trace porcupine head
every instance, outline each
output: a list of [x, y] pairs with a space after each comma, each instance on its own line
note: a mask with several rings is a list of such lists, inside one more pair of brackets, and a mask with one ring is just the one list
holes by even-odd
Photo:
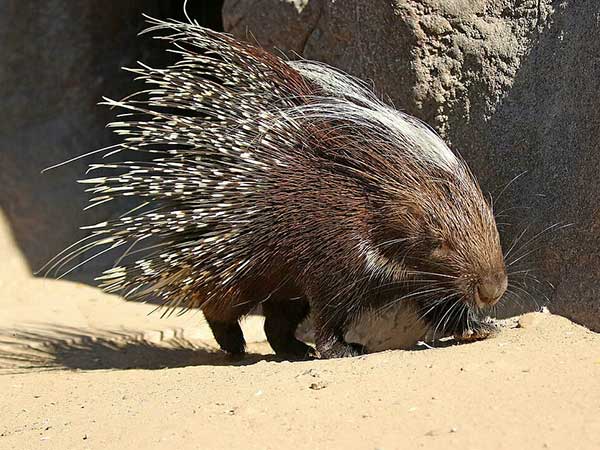
[[140, 200], [139, 207], [117, 218], [89, 227], [91, 235], [83, 250], [105, 247], [126, 249], [117, 266], [100, 276], [105, 290], [139, 298], [154, 297], [171, 307], [202, 308], [221, 347], [231, 353], [243, 353], [244, 341], [237, 320], [258, 304], [263, 304], [267, 337], [277, 353], [303, 353], [308, 349], [293, 338], [295, 328], [310, 310], [314, 318], [317, 351], [322, 357], [347, 356], [358, 352], [343, 340], [349, 322], [367, 308], [379, 309], [405, 301], [414, 301], [423, 320], [458, 334], [475, 327], [471, 312], [495, 304], [506, 289], [507, 277], [494, 215], [466, 164], [424, 123], [385, 104], [362, 82], [324, 64], [307, 61], [285, 61], [258, 48], [192, 24], [150, 19], [151, 30], [173, 45], [181, 61], [163, 70], [142, 66], [132, 71], [148, 85], [143, 97], [133, 96], [121, 101], [106, 100], [109, 105], [124, 110], [123, 118], [110, 126], [124, 141], [109, 154], [128, 154], [118, 162], [95, 164], [90, 167], [113, 171], [112, 175], [87, 178], [94, 205], [125, 196]]

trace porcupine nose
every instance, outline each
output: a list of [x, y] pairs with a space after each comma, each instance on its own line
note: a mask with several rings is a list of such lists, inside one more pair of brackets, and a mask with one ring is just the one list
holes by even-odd
[[477, 287], [478, 299], [478, 303], [482, 304], [479, 306], [490, 306], [496, 303], [502, 296], [507, 288], [508, 280], [504, 271], [502, 271], [483, 277]]

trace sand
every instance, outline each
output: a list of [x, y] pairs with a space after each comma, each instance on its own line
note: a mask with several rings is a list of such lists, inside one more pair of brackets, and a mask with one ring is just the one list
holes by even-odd
[[89, 287], [69, 282], [33, 279], [10, 238], [9, 230], [0, 223], [0, 304], [0, 449], [274, 449], [291, 448], [398, 449], [402, 448], [461, 449], [600, 449], [600, 335], [552, 314], [532, 313], [506, 322], [499, 336], [485, 341], [459, 345], [449, 341], [435, 348], [387, 351], [350, 359], [290, 362], [276, 360], [264, 340], [259, 317], [251, 317], [244, 325], [251, 355], [243, 362], [232, 366], [220, 354], [200, 313], [161, 319], [151, 305], [128, 303]]

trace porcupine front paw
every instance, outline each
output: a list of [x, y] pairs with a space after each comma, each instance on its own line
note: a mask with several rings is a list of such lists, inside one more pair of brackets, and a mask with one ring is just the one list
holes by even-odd
[[316, 357], [315, 349], [301, 341], [296, 339], [291, 339], [284, 347], [278, 348], [273, 348], [277, 356], [287, 359], [300, 360], [311, 359]]
[[286, 359], [309, 359], [315, 357], [315, 352], [312, 347], [297, 339], [294, 334], [296, 323], [292, 327], [286, 322], [277, 317], [267, 316], [265, 322], [264, 330], [268, 341], [273, 350], [278, 357]]
[[366, 353], [365, 347], [359, 344], [353, 343], [347, 343], [343, 341], [337, 341], [329, 345], [321, 345], [317, 344], [317, 352], [320, 359], [342, 358], [359, 356]]
[[486, 339], [497, 335], [499, 331], [499, 327], [489, 319], [484, 319], [482, 320], [470, 321], [469, 327], [465, 327], [454, 334], [454, 338], [458, 341], [463, 342], [469, 342]]
[[354, 343], [347, 343], [344, 338], [347, 330], [348, 316], [343, 309], [339, 310], [339, 305], [332, 305], [331, 302], [324, 299], [335, 297], [333, 294], [324, 294], [319, 296], [312, 296], [311, 309], [313, 312], [313, 321], [315, 332], [315, 345], [317, 354], [320, 359], [327, 359], [353, 357], [365, 354], [366, 350], [364, 346]]
[[309, 359], [315, 357], [315, 352], [312, 347], [299, 340], [295, 336], [296, 330], [298, 326], [305, 318], [308, 314], [309, 310], [309, 305], [304, 299], [298, 299], [292, 300], [272, 297], [263, 302], [262, 306], [265, 317], [264, 330], [268, 341], [277, 356], [286, 359]]

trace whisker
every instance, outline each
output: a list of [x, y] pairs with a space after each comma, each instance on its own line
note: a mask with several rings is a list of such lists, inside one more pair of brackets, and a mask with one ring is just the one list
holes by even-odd
[[538, 308], [539, 310], [540, 306], [539, 304], [533, 295], [528, 291], [522, 287], [515, 284], [512, 284], [512, 287], [522, 292], [530, 298], [534, 303], [537, 309]]
[[[560, 223], [556, 223], [551, 225], [538, 233], [522, 245], [516, 253], [518, 253], [523, 250], [529, 245], [536, 241], [546, 233], [552, 231], [556, 232], [574, 225], [575, 224], [571, 223], [560, 225]], [[523, 258], [521, 257], [516, 260], [511, 262], [509, 265], [513, 264]], [[532, 253], [536, 250], [528, 252], [528, 254]], [[505, 256], [508, 257], [508, 254]]]
[[384, 306], [380, 308], [376, 311], [377, 313], [382, 312], [405, 300], [409, 298], [413, 298], [417, 296], [424, 295], [430, 293], [446, 291], [448, 290], [445, 288], [436, 288], [423, 291], [419, 291], [408, 294], [396, 299], [395, 299]]
[[437, 276], [446, 278], [454, 280], [460, 278], [457, 276], [455, 276], [444, 274], [432, 272], [420, 271], [416, 270], [406, 271], [407, 274], [416, 275], [426, 275]]
[[508, 182], [496, 197], [496, 202], [497, 204], [502, 197], [502, 196], [508, 188], [509, 187], [516, 181], [521, 177], [527, 173], [529, 171], [523, 171]]
[[515, 247], [519, 241], [525, 234], [528, 230], [529, 228], [529, 224], [517, 237], [513, 242], [509, 249], [504, 256], [505, 261], [506, 260]]
[[[449, 328], [447, 326], [450, 320], [455, 314], [460, 312], [462, 310], [461, 309], [460, 305], [464, 305], [464, 302], [461, 302], [463, 298], [459, 298], [451, 308], [451, 312], [446, 319], [442, 327], [442, 331], [445, 335]], [[454, 311], [452, 311], [455, 307], [456, 306], [460, 306]]]
[[419, 316], [417, 320], [422, 320], [431, 312], [437, 307], [447, 301], [454, 296], [458, 294], [454, 292], [442, 298], [434, 300], [432, 305], [428, 304], [426, 305], [422, 308], [416, 311], [418, 313], [422, 311], [427, 308], [429, 308], [423, 314]]
[[462, 298], [457, 298], [451, 305], [438, 322], [434, 330], [433, 335], [433, 341], [436, 341], [435, 337], [438, 329], [444, 319], [452, 310], [458, 303], [461, 299]]

